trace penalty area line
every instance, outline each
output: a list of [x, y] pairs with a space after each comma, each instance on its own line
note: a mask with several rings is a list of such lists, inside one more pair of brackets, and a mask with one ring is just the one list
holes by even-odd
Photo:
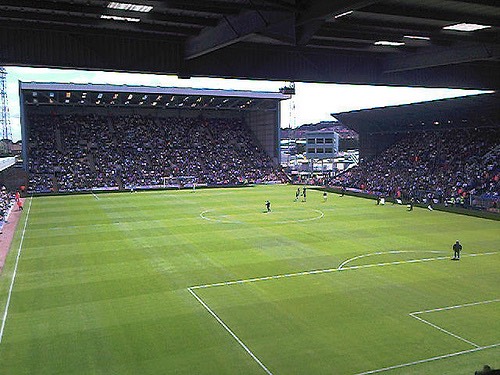
[[492, 303], [500, 301], [500, 299], [492, 299], [494, 300], [489, 300], [470, 303], [439, 308], [409, 313], [410, 316], [438, 330], [477, 348], [480, 348], [481, 346], [473, 342], [451, 332], [429, 321], [418, 316], [418, 315], [436, 312], [444, 311], [461, 308], [486, 304]]
[[493, 300], [488, 300], [457, 305], [450, 306], [421, 311], [411, 312], [410, 315], [414, 315], [441, 311], [454, 309], [472, 306], [476, 306], [478, 305], [492, 303], [496, 302], [500, 302], [500, 299], [491, 299]]
[[464, 342], [477, 348], [480, 348], [481, 346], [462, 337], [444, 329], [424, 319], [410, 313], [409, 315], [414, 318], [438, 330], [455, 338]]
[[[343, 268], [335, 268], [323, 269], [290, 273], [261, 277], [220, 282], [216, 283], [192, 286], [187, 288], [188, 290], [195, 298], [239, 344], [261, 367], [268, 375], [273, 375], [241, 340], [234, 333], [193, 290], [215, 287], [249, 283], [260, 281], [272, 280], [300, 276], [328, 273], [359, 269], [373, 267], [378, 267], [392, 265], [410, 264], [418, 262], [424, 262], [451, 259], [448, 257], [436, 257], [434, 258], [411, 259], [411, 260], [382, 263], [378, 263], [356, 266], [351, 266]], [[446, 331], [444, 331], [476, 347], [468, 350], [401, 364], [383, 368], [355, 374], [356, 375], [365, 375], [377, 373], [409, 366], [421, 363], [429, 362], [437, 360], [500, 346], [500, 343], [487, 346], [479, 347], [475, 344]], [[463, 255], [471, 257], [485, 255], [495, 255], [499, 252], [488, 252], [486, 253], [471, 254]], [[382, 252], [367, 254], [370, 255], [378, 255], [390, 253], [401, 253], [407, 251], [393, 251], [389, 252]], [[493, 300], [470, 304], [466, 304], [467, 306], [482, 303], [496, 302], [498, 300]], [[410, 313], [410, 315], [417, 319], [422, 319], [411, 314], [418, 314], [425, 311]], [[360, 257], [354, 257], [343, 263], [344, 265], [349, 262]], [[428, 251], [434, 253], [442, 253], [437, 251]], [[439, 327], [436, 328], [443, 330]]]
[[271, 372], [257, 357], [243, 342], [224, 322], [197, 294], [191, 289], [193, 288], [188, 288], [188, 290], [193, 296], [216, 320], [220, 324], [237, 342], [251, 357], [264, 371], [267, 375], [273, 375]]
[[[409, 264], [434, 261], [449, 260], [448, 256], [439, 257], [414, 259], [390, 262], [368, 264], [356, 266], [351, 266], [340, 268], [340, 266], [335, 268], [323, 269], [297, 272], [260, 277], [255, 278], [225, 281], [209, 284], [191, 286], [190, 289], [200, 289], [214, 287], [235, 285], [236, 284], [242, 284], [277, 279], [301, 276], [327, 273], [362, 269], [367, 268]], [[472, 257], [484, 255], [494, 255], [498, 252], [490, 252], [488, 253], [466, 254], [462, 255]], [[377, 253], [372, 253], [365, 256], [374, 255], [378, 255], [390, 253], [395, 253], [393, 252], [381, 252]], [[353, 260], [361, 258], [362, 256], [352, 258], [342, 263], [344, 265]], [[399, 251], [400, 254], [403, 251]]]

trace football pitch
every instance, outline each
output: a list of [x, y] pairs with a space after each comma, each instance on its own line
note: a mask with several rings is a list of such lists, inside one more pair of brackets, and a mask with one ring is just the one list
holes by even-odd
[[[500, 222], [419, 208], [408, 213], [406, 206], [388, 204], [378, 207], [373, 200], [330, 194], [325, 202], [321, 192], [308, 188], [307, 201], [294, 202], [296, 186], [275, 185], [240, 188], [150, 191], [28, 198], [4, 269], [0, 277], [0, 311], [3, 317], [0, 335], [0, 374], [12, 375], [33, 374], [101, 374], [274, 374], [335, 374], [344, 375], [391, 374], [472, 374], [486, 364], [500, 368]], [[460, 261], [451, 260], [453, 243], [458, 239], [464, 246]], [[271, 201], [271, 212], [266, 212], [265, 201]]]

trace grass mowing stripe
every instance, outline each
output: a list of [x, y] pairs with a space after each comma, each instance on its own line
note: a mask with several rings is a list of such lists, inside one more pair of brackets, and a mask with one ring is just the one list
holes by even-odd
[[27, 225], [32, 202], [32, 198], [31, 196], [24, 224], [20, 242], [16, 258], [15, 264], [11, 281], [8, 292], [7, 299], [4, 312], [2, 319], [2, 324], [0, 328], [0, 345], [2, 341], [9, 308], [11, 297], [16, 276], [19, 262], [23, 243]]
[[[101, 199], [88, 195], [34, 197], [27, 226], [0, 351], [2, 374], [25, 374], [163, 374], [267, 374], [186, 289], [191, 286], [232, 280], [227, 288], [192, 289], [274, 374], [308, 373], [313, 374], [354, 374], [471, 349], [470, 345], [408, 316], [409, 312], [498, 298], [498, 256], [465, 255], [498, 251], [499, 222], [416, 209], [408, 214], [405, 207], [380, 207], [365, 199], [332, 196], [325, 203], [320, 192], [312, 192], [306, 203], [294, 204], [295, 186], [258, 186], [245, 189], [153, 192], [95, 194]], [[495, 319], [500, 303], [420, 317], [482, 346], [499, 343], [500, 322]], [[388, 371], [424, 375], [439, 373], [472, 374], [477, 364], [489, 363], [500, 347]], [[0, 307], [6, 302], [23, 226], [19, 224], [7, 271], [0, 279]], [[383, 252], [391, 250], [417, 251], [356, 259], [342, 267], [360, 272], [339, 272], [332, 270], [344, 261], [369, 252]], [[464, 245], [464, 259], [459, 262], [449, 261], [450, 244], [458, 237]], [[199, 214], [206, 210], [215, 210], [204, 215], [217, 220], [240, 220], [240, 224], [220, 224], [202, 219]], [[278, 220], [301, 220], [318, 216], [314, 209], [324, 212], [322, 220], [276, 224]], [[273, 213], [262, 214], [264, 201], [272, 202]], [[401, 260], [416, 267], [380, 267], [401, 264]], [[290, 277], [291, 273], [315, 276], [304, 278]], [[264, 276], [269, 283], [255, 283]], [[233, 280], [249, 280], [245, 285]], [[321, 273], [326, 269], [337, 274]]]
[[259, 365], [268, 375], [273, 375], [269, 370], [253, 353], [236, 335], [218, 316], [194, 291], [190, 288], [187, 289], [203, 307], [209, 312], [226, 331], [235, 339], [238, 343]]

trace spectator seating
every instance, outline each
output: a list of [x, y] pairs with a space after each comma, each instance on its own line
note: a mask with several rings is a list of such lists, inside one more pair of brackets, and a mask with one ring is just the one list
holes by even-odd
[[412, 133], [397, 142], [376, 157], [359, 165], [330, 181], [331, 185], [343, 185], [379, 195], [394, 196], [399, 190], [405, 198], [413, 197], [417, 199], [435, 199], [444, 202], [453, 197], [462, 202], [467, 202], [468, 195], [489, 195], [498, 200], [500, 188], [500, 157], [500, 128], [472, 128]]
[[285, 176], [258, 145], [251, 133], [240, 120], [231, 119], [173, 118], [155, 118], [136, 114], [124, 116], [73, 115], [33, 115], [29, 120], [29, 192], [72, 191], [81, 191], [93, 189], [113, 189], [160, 186], [164, 183], [164, 178], [182, 178], [188, 176], [191, 183], [212, 185], [227, 184], [237, 184], [248, 182], [284, 181]]

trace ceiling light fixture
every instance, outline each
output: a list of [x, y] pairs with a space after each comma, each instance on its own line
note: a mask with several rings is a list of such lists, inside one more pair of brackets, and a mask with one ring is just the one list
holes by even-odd
[[104, 19], [119, 21], [136, 22], [140, 22], [140, 19], [138, 18], [124, 17], [109, 15], [104, 15], [104, 14], [99, 18]]
[[115, 9], [129, 11], [141, 12], [145, 13], [150, 12], [153, 8], [152, 6], [136, 4], [129, 3], [113, 2], [109, 2], [106, 8]]
[[334, 16], [335, 19], [338, 19], [345, 16], [349, 15], [353, 13], [353, 10], [349, 10], [351, 11], [347, 11]]
[[386, 46], [402, 46], [406, 44], [403, 42], [385, 41], [377, 41], [373, 44], [375, 45]]
[[406, 35], [403, 37], [407, 39], [422, 40], [428, 40], [432, 39], [430, 37], [422, 36]]
[[443, 27], [444, 30], [450, 30], [457, 31], [470, 32], [483, 29], [490, 28], [492, 27], [488, 25], [473, 24], [471, 23], [459, 23], [457, 24], [451, 25]]

